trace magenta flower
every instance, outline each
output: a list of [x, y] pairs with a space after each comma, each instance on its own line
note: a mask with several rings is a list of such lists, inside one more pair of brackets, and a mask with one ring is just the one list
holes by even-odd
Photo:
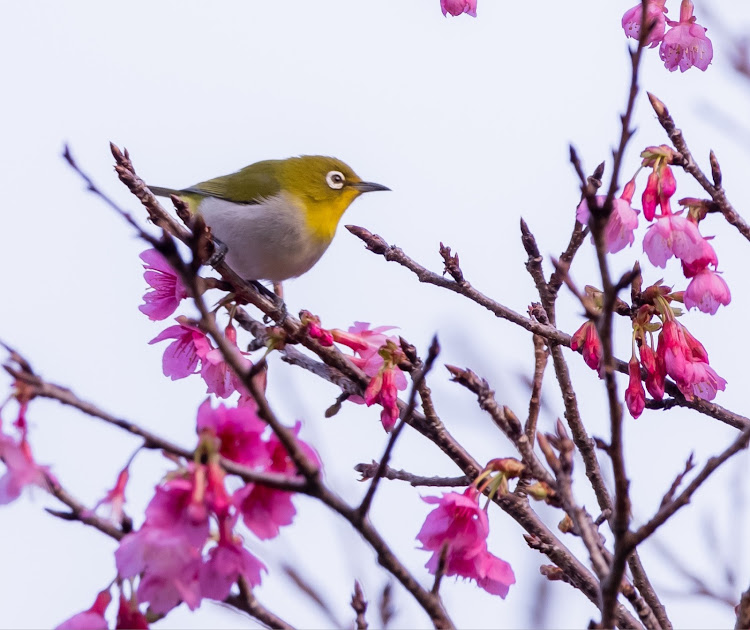
[[109, 510], [109, 520], [118, 525], [121, 523], [124, 515], [125, 491], [129, 478], [129, 471], [127, 466], [119, 474], [115, 485], [91, 510], [86, 512], [92, 513], [96, 512], [101, 506], [108, 506]]
[[602, 346], [594, 322], [587, 320], [571, 337], [571, 349], [574, 351], [581, 349], [585, 363], [592, 369], [598, 371], [600, 366], [603, 353]]
[[0, 460], [6, 465], [6, 472], [0, 478], [0, 505], [9, 504], [20, 496], [24, 488], [28, 486], [37, 486], [47, 490], [47, 482], [46, 477], [49, 473], [48, 467], [38, 465], [34, 460], [29, 443], [24, 436], [17, 441], [0, 431]]
[[[239, 489], [232, 497], [241, 513], [246, 526], [262, 540], [273, 538], [278, 535], [281, 527], [292, 523], [296, 510], [292, 502], [292, 493], [250, 483]], [[297, 476], [297, 470], [286, 450], [274, 434], [268, 439], [267, 450], [268, 456], [262, 467], [263, 470], [290, 476]], [[298, 443], [307, 457], [319, 466], [320, 460], [312, 447], [298, 439]], [[301, 425], [298, 421], [292, 431], [296, 437], [299, 433]]]
[[208, 431], [214, 434], [219, 440], [219, 453], [228, 459], [246, 466], [253, 466], [266, 460], [268, 456], [266, 444], [262, 439], [262, 435], [266, 428], [266, 424], [259, 418], [251, 406], [228, 408], [221, 402], [216, 409], [212, 408], [210, 398], [199, 407], [197, 418], [197, 432]]
[[228, 541], [221, 539], [218, 545], [212, 548], [208, 554], [208, 559], [201, 568], [200, 573], [201, 594], [205, 597], [222, 601], [229, 595], [232, 585], [237, 582], [239, 577], [243, 577], [251, 587], [259, 585], [261, 581], [261, 571], [267, 571], [265, 565], [242, 546], [239, 540]]
[[640, 372], [640, 364], [634, 355], [629, 362], [629, 384], [625, 392], [625, 402], [632, 417], [637, 418], [641, 415], [645, 407], [645, 393], [641, 379]]
[[443, 15], [445, 16], [449, 13], [453, 16], [457, 16], [465, 13], [473, 17], [476, 17], [476, 12], [477, 0], [441, 0], [441, 7]]
[[108, 589], [98, 593], [94, 603], [90, 609], [75, 615], [58, 625], [55, 630], [108, 630], [108, 624], [104, 616], [106, 610], [112, 599]]
[[[631, 207], [632, 194], [634, 190], [634, 182], [630, 181], [626, 187], [621, 197], [613, 200], [612, 210], [604, 231], [606, 251], [610, 253], [615, 253], [634, 243], [634, 231], [638, 225], [637, 211]], [[582, 225], [587, 225], [590, 219], [590, 212], [586, 199], [583, 199], [577, 209], [576, 218]], [[596, 197], [597, 202], [602, 205], [607, 197], [602, 195]]]
[[398, 391], [406, 389], [407, 381], [403, 372], [395, 364], [389, 367], [385, 367], [371, 379], [365, 392], [364, 400], [368, 407], [377, 403], [382, 404], [381, 421], [385, 430], [389, 432], [393, 429], [399, 416], [398, 402]]
[[704, 239], [694, 223], [679, 215], [668, 214], [659, 218], [653, 223], [649, 227], [643, 241], [643, 248], [653, 266], [664, 268], [668, 259], [674, 256], [685, 262], [690, 263], [704, 255], [705, 251]]
[[664, 394], [666, 371], [663, 362], [657, 355], [652, 348], [644, 343], [640, 348], [640, 355], [641, 363], [647, 373], [645, 384], [647, 389], [651, 396], [658, 400], [662, 399]]
[[[664, 35], [666, 23], [665, 14], [668, 10], [664, 7], [666, 0], [649, 0], [646, 10], [645, 24], [652, 27], [645, 42], [645, 46], [654, 47], [660, 42]], [[642, 5], [640, 4], [630, 9], [623, 15], [622, 22], [622, 26], [625, 32], [626, 36], [638, 40], [640, 39], [640, 33], [642, 14]]]
[[141, 575], [137, 595], [139, 602], [148, 602], [152, 611], [163, 615], [183, 601], [192, 611], [199, 606], [201, 599], [199, 576], [201, 561], [201, 551], [183, 535], [176, 531], [144, 525], [139, 531], [128, 534], [121, 541], [115, 553], [116, 566], [120, 577], [129, 579]]
[[715, 372], [709, 365], [707, 353], [704, 346], [683, 326], [673, 320], [666, 320], [663, 325], [656, 354], [663, 363], [666, 373], [674, 379], [681, 392], [689, 399], [696, 396], [705, 400], [712, 400], [719, 390], [724, 390], [727, 382]]
[[145, 279], [152, 289], [143, 296], [144, 302], [138, 309], [154, 321], [165, 319], [174, 313], [182, 299], [188, 296], [188, 292], [177, 274], [164, 257], [157, 250], [152, 249], [141, 252], [140, 257], [144, 262], [146, 270], [144, 274]]
[[718, 273], [705, 268], [693, 277], [684, 294], [684, 305], [689, 309], [696, 307], [701, 311], [712, 315], [716, 313], [720, 305], [728, 305], [731, 300], [731, 294], [728, 286]]
[[[367, 360], [378, 353], [378, 351], [385, 343], [389, 338], [384, 333], [395, 328], [392, 326], [382, 326], [371, 329], [369, 328], [370, 324], [365, 322], [355, 322], [355, 324], [349, 328], [347, 332], [337, 329], [330, 330], [333, 340], [346, 346], [352, 349], [359, 357], [355, 358], [355, 362], [359, 367], [363, 367]], [[389, 339], [396, 339], [392, 337]]]
[[[207, 385], [207, 393], [212, 393], [221, 398], [227, 398], [235, 392], [244, 390], [241, 380], [225, 360], [219, 348], [210, 350], [201, 357], [202, 361], [201, 374]], [[225, 338], [230, 344], [232, 351], [241, 365], [247, 371], [252, 367], [252, 363], [244, 357], [237, 345], [236, 329], [230, 323], [225, 330]]]
[[489, 531], [487, 513], [479, 507], [478, 498], [479, 494], [474, 486], [470, 486], [462, 495], [454, 492], [444, 493], [442, 497], [424, 497], [424, 502], [437, 504], [436, 508], [428, 515], [417, 537], [422, 544], [422, 549], [434, 552], [425, 566], [433, 575], [437, 570], [443, 548], [447, 547], [445, 558], [445, 575], [450, 576], [454, 575], [476, 580], [481, 588], [505, 598], [515, 579], [512, 569], [508, 563], [488, 552], [486, 541]]
[[139, 610], [137, 601], [127, 599], [121, 590], [116, 627], [118, 629], [143, 630], [148, 630], [149, 626], [148, 621], [144, 615]]
[[712, 60], [713, 53], [711, 40], [706, 36], [706, 29], [697, 23], [693, 13], [693, 3], [689, 0], [682, 0], [681, 5], [679, 22], [669, 22], [672, 27], [663, 37], [660, 49], [660, 56], [668, 70], [673, 71], [679, 68], [682, 73], [694, 66], [705, 71]]
[[168, 339], [176, 339], [166, 349], [163, 356], [163, 372], [165, 376], [169, 376], [172, 380], [182, 379], [196, 372], [199, 363], [212, 349], [210, 341], [206, 335], [198, 328], [188, 323], [187, 317], [181, 316], [175, 319], [179, 325], [174, 325], [164, 330], [148, 343], [153, 344]]

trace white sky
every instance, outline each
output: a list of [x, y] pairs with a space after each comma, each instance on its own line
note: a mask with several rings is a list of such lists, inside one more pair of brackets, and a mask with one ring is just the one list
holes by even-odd
[[[625, 103], [629, 63], [619, 18], [632, 2], [527, 3], [480, 0], [477, 18], [443, 19], [438, 0], [419, 2], [142, 2], [112, 3], [4, 3], [0, 9], [5, 95], [0, 105], [0, 165], [5, 193], [0, 337], [20, 350], [43, 376], [116, 413], [188, 446], [194, 444], [195, 412], [206, 394], [199, 378], [172, 383], [161, 375], [161, 347], [146, 345], [163, 327], [137, 312], [145, 286], [138, 254], [144, 247], [120, 218], [89, 194], [59, 156], [64, 142], [97, 182], [141, 219], [145, 215], [113, 174], [108, 141], [127, 147], [141, 176], [153, 184], [182, 187], [262, 159], [309, 153], [336, 155], [364, 177], [394, 189], [358, 200], [343, 220], [372, 230], [438, 272], [440, 240], [459, 253], [466, 277], [477, 287], [521, 313], [536, 297], [518, 235], [519, 217], [527, 219], [545, 255], [560, 255], [572, 227], [579, 191], [567, 154], [572, 141], [589, 170], [610, 156]], [[437, 330], [443, 346], [440, 362], [469, 366], [490, 381], [500, 400], [525, 417], [528, 393], [520, 378], [531, 373], [532, 348], [529, 336], [450, 293], [419, 284], [404, 270], [371, 254], [344, 229], [314, 270], [285, 287], [291, 313], [307, 307], [331, 327], [345, 327], [357, 320], [396, 325], [422, 351]], [[56, 521], [41, 510], [54, 502], [39, 492], [0, 510], [0, 628], [50, 627], [86, 607], [114, 576], [113, 543], [90, 528]], [[356, 535], [309, 500], [298, 499], [298, 521], [275, 542], [249, 545], [272, 569], [256, 595], [292, 624], [323, 628], [331, 623], [300, 599], [278, 566], [289, 560], [323, 592], [339, 619], [349, 623], [352, 580], [361, 579], [374, 614], [378, 592], [389, 579]], [[654, 49], [646, 54], [641, 85], [665, 101], [705, 168], [710, 147], [721, 159], [728, 196], [745, 216], [748, 198], [748, 86], [733, 76], [720, 32], [708, 24], [716, 55], [708, 72], [667, 73]], [[321, 416], [338, 392], [297, 369], [275, 362], [269, 380], [270, 401], [288, 424], [302, 418], [304, 436], [322, 453], [330, 485], [352, 502], [364, 491], [351, 467], [380, 457], [386, 441], [376, 410], [348, 405], [332, 420]], [[104, 494], [138, 442], [51, 402], [36, 401], [31, 405], [32, 443], [40, 463], [51, 463], [65, 487], [89, 504]], [[738, 536], [747, 457], [742, 455], [700, 492], [690, 508], [670, 521], [657, 539], [705, 579], [721, 585], [723, 558], [728, 558], [740, 579], [734, 594], [746, 589], [749, 573]], [[626, 425], [626, 447], [636, 520], [647, 519], [691, 450], [699, 463], [725, 447], [735, 432], [693, 412], [648, 413]], [[691, 313], [684, 322], [706, 345], [716, 370], [730, 382], [716, 402], [747, 414], [744, 327], [749, 306], [745, 266], [748, 243], [714, 217], [706, 221], [734, 300], [714, 317]], [[539, 596], [538, 566], [547, 560], [526, 547], [517, 524], [493, 507], [489, 548], [514, 566], [518, 581], [505, 602], [468, 584], [444, 580], [445, 604], [460, 627], [517, 627], [530, 624]], [[434, 492], [385, 482], [375, 503], [374, 522], [424, 584], [432, 583], [414, 539], [429, 508], [418, 497]], [[449, 428], [479, 460], [515, 454], [469, 396], [438, 368], [431, 379], [440, 413]], [[696, 597], [679, 597], [687, 583], [671, 574], [654, 544], [643, 546], [644, 562], [664, 597], [676, 628], [733, 624], [731, 609]], [[550, 626], [583, 627], [597, 613], [588, 600], [565, 584], [553, 583], [545, 590]], [[456, 469], [431, 445], [408, 431], [396, 449], [394, 466], [418, 473], [456, 475]], [[584, 416], [592, 434], [607, 436], [602, 386], [577, 356], [570, 355]], [[167, 463], [154, 453], [139, 455], [132, 470], [130, 514], [138, 515]], [[207, 602], [194, 616], [178, 609], [155, 627], [245, 627], [249, 622]], [[624, 177], [634, 172], [643, 146], [666, 142], [642, 92], [635, 112], [638, 132], [627, 154]], [[428, 619], [396, 586], [397, 626], [424, 627]], [[736, 0], [721, 3], [724, 20], [740, 33], [750, 24], [750, 4]], [[551, 371], [540, 428], [549, 431], [562, 408]], [[590, 248], [585, 246], [571, 272], [578, 284], [598, 284]], [[580, 324], [580, 308], [566, 295], [561, 301], [559, 327], [570, 333]], [[616, 272], [645, 259], [638, 242], [613, 258]], [[650, 270], [645, 281], [679, 282], [679, 268], [671, 264], [663, 274]], [[697, 185], [678, 174], [678, 197], [700, 195]], [[630, 351], [626, 326], [618, 334], [618, 354]], [[711, 516], [720, 542], [716, 551], [707, 542]], [[579, 482], [580, 501], [595, 504]], [[550, 524], [562, 514], [546, 511]]]

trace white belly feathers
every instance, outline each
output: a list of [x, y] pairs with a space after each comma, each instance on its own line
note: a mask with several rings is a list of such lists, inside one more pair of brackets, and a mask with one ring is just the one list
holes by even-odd
[[226, 263], [246, 280], [269, 280], [277, 282], [303, 274], [316, 263], [331, 243], [310, 235], [304, 223], [303, 211], [294, 198], [284, 192], [259, 204], [237, 204], [209, 196], [200, 202], [198, 209], [215, 236], [227, 246]]

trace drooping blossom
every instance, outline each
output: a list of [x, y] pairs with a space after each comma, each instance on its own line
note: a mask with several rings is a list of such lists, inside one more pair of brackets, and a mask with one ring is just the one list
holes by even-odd
[[644, 343], [639, 350], [640, 357], [642, 365], [647, 372], [647, 376], [645, 381], [646, 387], [651, 396], [658, 400], [662, 399], [664, 395], [666, 371], [662, 360], [658, 357], [656, 352], [648, 345]]
[[648, 146], [641, 154], [643, 167], [651, 167], [652, 171], [649, 175], [646, 186], [642, 195], [642, 203], [644, 218], [648, 221], [654, 220], [657, 203], [663, 215], [671, 214], [670, 200], [676, 190], [676, 181], [670, 165], [674, 162], [675, 153], [668, 145]]
[[640, 363], [634, 355], [630, 361], [628, 366], [629, 372], [629, 384], [625, 392], [625, 402], [632, 417], [637, 418], [641, 415], [645, 407], [645, 393], [641, 379], [640, 372]]
[[115, 553], [116, 565], [121, 578], [129, 578], [141, 575], [137, 595], [139, 602], [148, 602], [154, 612], [164, 614], [183, 601], [193, 610], [199, 606], [201, 598], [199, 575], [201, 564], [201, 554], [209, 533], [208, 509], [204, 502], [206, 485], [204, 468], [198, 467], [189, 478], [175, 478], [156, 488], [156, 492], [146, 509], [146, 519], [140, 530], [127, 534], [121, 541]]
[[149, 626], [148, 620], [140, 611], [138, 607], [138, 602], [133, 599], [127, 599], [121, 590], [116, 626], [117, 629], [138, 630], [148, 630]]
[[691, 261], [682, 260], [683, 275], [687, 278], [692, 278], [700, 272], [707, 268], [708, 265], [712, 265], [715, 269], [718, 264], [718, 259], [714, 249], [707, 238], [703, 238], [694, 250], [690, 250], [695, 254], [695, 258]]
[[261, 437], [267, 426], [250, 406], [239, 406], [235, 408], [228, 408], [222, 403], [213, 409], [209, 398], [199, 408], [197, 418], [197, 432], [207, 431], [216, 436], [219, 442], [219, 453], [230, 460], [246, 466], [253, 466], [266, 460], [268, 456], [266, 444]]
[[443, 497], [424, 497], [424, 502], [438, 505], [426, 518], [417, 538], [422, 544], [422, 549], [434, 552], [425, 566], [435, 575], [445, 546], [445, 576], [455, 575], [475, 580], [481, 588], [505, 598], [511, 585], [515, 583], [515, 577], [509, 564], [489, 552], [486, 541], [489, 531], [489, 525], [486, 512], [479, 507], [478, 500], [479, 494], [474, 486], [470, 486], [463, 494], [453, 492], [443, 493]]
[[138, 308], [153, 321], [163, 320], [174, 313], [182, 299], [186, 298], [188, 293], [183, 283], [172, 267], [162, 255], [154, 249], [141, 252], [140, 257], [144, 262], [144, 278], [151, 288], [143, 297], [145, 303]]
[[[212, 393], [221, 398], [227, 398], [235, 392], [244, 390], [241, 380], [226, 361], [220, 349], [214, 348], [205, 353], [202, 357], [202, 365], [200, 373], [207, 385], [207, 393]], [[233, 354], [246, 371], [252, 367], [252, 363], [243, 356], [237, 345], [236, 329], [230, 323], [225, 330], [225, 337], [229, 344]]]
[[25, 434], [17, 439], [2, 432], [0, 424], [0, 461], [5, 464], [6, 470], [0, 478], [0, 505], [6, 505], [18, 498], [26, 486], [36, 486], [47, 490], [47, 477], [49, 473], [48, 467], [37, 464], [32, 454], [30, 445], [26, 438]]
[[114, 487], [106, 493], [106, 494], [91, 510], [86, 512], [92, 513], [96, 512], [100, 507], [105, 506], [109, 508], [109, 520], [118, 525], [121, 525], [124, 515], [125, 491], [129, 478], [129, 468], [127, 465], [119, 474]]
[[213, 349], [209, 339], [200, 329], [188, 323], [187, 317], [181, 316], [176, 318], [178, 324], [168, 327], [148, 343], [153, 344], [169, 339], [175, 340], [165, 348], [163, 358], [163, 374], [174, 380], [181, 379], [195, 373], [201, 360]]
[[382, 405], [381, 421], [386, 431], [391, 431], [399, 415], [397, 404], [398, 391], [406, 388], [407, 384], [406, 377], [398, 366], [405, 358], [397, 336], [388, 337], [384, 333], [394, 327], [384, 326], [369, 329], [369, 323], [357, 322], [346, 332], [336, 329], [331, 331], [335, 342], [348, 346], [356, 353], [350, 360], [364, 371], [371, 379], [366, 390], [364, 397], [350, 396], [349, 401], [370, 406], [377, 403]]
[[694, 6], [691, 0], [682, 0], [680, 10], [680, 18], [679, 22], [668, 21], [671, 27], [663, 37], [659, 53], [662, 60], [668, 70], [673, 71], [679, 67], [680, 71], [684, 72], [693, 66], [705, 71], [712, 60], [713, 54], [712, 43], [706, 35], [706, 29], [697, 23], [693, 13]]
[[571, 337], [571, 349], [574, 351], [581, 349], [585, 363], [592, 369], [598, 371], [600, 367], [603, 354], [602, 344], [597, 332], [595, 323], [588, 319]]
[[404, 390], [407, 386], [406, 377], [398, 366], [399, 362], [405, 359], [403, 352], [392, 340], [387, 340], [378, 353], [382, 360], [382, 365], [376, 374], [372, 376], [364, 395], [365, 404], [369, 406], [378, 403], [383, 407], [381, 414], [381, 421], [385, 430], [389, 432], [393, 429], [399, 416], [399, 411], [397, 403], [399, 390]]
[[716, 313], [720, 305], [728, 305], [731, 300], [731, 294], [728, 285], [719, 274], [706, 267], [693, 276], [684, 294], [684, 303], [687, 309], [696, 307], [701, 311], [712, 315]]
[[[638, 225], [637, 211], [632, 208], [631, 204], [635, 183], [632, 179], [625, 187], [620, 198], [613, 199], [611, 212], [604, 232], [606, 251], [610, 253], [615, 253], [634, 243], [634, 231]], [[590, 219], [590, 212], [586, 198], [578, 206], [576, 216], [577, 220], [584, 225], [587, 225]], [[603, 205], [606, 198], [603, 194], [596, 197], [597, 203]]]
[[684, 217], [673, 214], [668, 214], [657, 219], [649, 227], [643, 241], [643, 248], [653, 266], [664, 268], [668, 259], [674, 256], [686, 263], [691, 263], [704, 254], [705, 250], [704, 240], [695, 224]]
[[[292, 502], [293, 494], [289, 492], [272, 488], [258, 484], [249, 483], [235, 492], [233, 499], [241, 513], [245, 525], [262, 540], [273, 538], [279, 534], [280, 527], [291, 524], [296, 511]], [[260, 467], [262, 471], [277, 473], [289, 476], [297, 476], [297, 470], [286, 449], [281, 443], [276, 435], [272, 434], [267, 443], [267, 459]], [[309, 460], [320, 466], [320, 460], [313, 448], [302, 440], [297, 439], [297, 443]], [[295, 437], [299, 434], [301, 423], [297, 422], [292, 430]]]
[[104, 616], [106, 610], [112, 599], [109, 590], [104, 590], [98, 594], [92, 606], [87, 610], [76, 614], [71, 617], [57, 626], [55, 630], [108, 630], [108, 624]]
[[[647, 28], [651, 26], [649, 33], [644, 45], [653, 48], [660, 42], [664, 35], [666, 23], [665, 13], [668, 11], [665, 7], [666, 0], [649, 0], [646, 9], [645, 24]], [[642, 3], [639, 4], [626, 11], [622, 19], [622, 26], [625, 32], [626, 36], [638, 40], [640, 39], [640, 34], [642, 15]]]
[[201, 597], [199, 578], [201, 563], [201, 553], [185, 536], [168, 529], [152, 527], [144, 525], [141, 529], [124, 537], [115, 553], [116, 566], [121, 577], [130, 578], [141, 575], [137, 592], [138, 602], [148, 602], [152, 611], [159, 614], [165, 614], [183, 601], [192, 611], [200, 605]]
[[465, 13], [473, 17], [476, 17], [477, 0], [441, 0], [441, 7], [443, 15], [451, 14], [453, 16], [457, 16]]
[[248, 551], [237, 538], [227, 539], [222, 537], [217, 545], [208, 552], [208, 559], [202, 566], [200, 572], [200, 583], [202, 596], [216, 600], [223, 601], [230, 594], [231, 588], [237, 581], [239, 577], [243, 577], [250, 587], [256, 586], [261, 583], [261, 571], [267, 571], [265, 565]]
[[697, 396], [705, 400], [712, 400], [719, 390], [724, 390], [726, 386], [726, 381], [716, 373], [709, 364], [708, 355], [703, 345], [682, 325], [671, 319], [667, 319], [663, 324], [659, 339], [657, 355], [663, 362], [666, 373], [674, 379], [681, 392], [689, 399]]

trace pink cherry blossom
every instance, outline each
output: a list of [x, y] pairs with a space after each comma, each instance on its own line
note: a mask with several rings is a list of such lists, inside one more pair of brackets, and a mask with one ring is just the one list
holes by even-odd
[[701, 311], [712, 315], [716, 313], [720, 305], [728, 305], [731, 300], [731, 294], [728, 286], [721, 276], [715, 272], [705, 268], [694, 276], [688, 286], [684, 294], [684, 305], [689, 309], [696, 307]]
[[[280, 527], [291, 524], [296, 511], [292, 502], [293, 493], [250, 483], [237, 490], [232, 499], [240, 511], [245, 525], [262, 540], [273, 538], [279, 534]], [[276, 436], [272, 434], [268, 441], [267, 448], [268, 457], [261, 468], [266, 471], [297, 477], [297, 470], [286, 450]], [[298, 438], [298, 444], [309, 459], [320, 466], [320, 460], [313, 448]], [[296, 437], [299, 433], [301, 425], [298, 421], [292, 431]]]
[[441, 7], [443, 15], [445, 16], [449, 13], [453, 16], [457, 16], [465, 13], [473, 17], [476, 17], [476, 12], [477, 0], [441, 0]]
[[695, 22], [696, 18], [693, 15], [693, 3], [689, 0], [682, 0], [681, 5], [679, 22], [670, 22], [671, 28], [663, 37], [660, 49], [660, 56], [667, 69], [673, 71], [679, 68], [682, 73], [694, 66], [705, 72], [712, 60], [713, 54], [712, 43], [706, 35], [706, 29]]
[[216, 409], [212, 408], [210, 398], [199, 407], [197, 418], [197, 432], [209, 431], [218, 437], [220, 454], [228, 459], [246, 466], [253, 466], [266, 460], [268, 456], [265, 442], [261, 439], [267, 425], [259, 418], [252, 407], [248, 406], [228, 408], [221, 402]]
[[666, 371], [661, 360], [650, 346], [643, 344], [639, 349], [641, 363], [647, 373], [645, 384], [647, 389], [651, 396], [658, 400], [662, 399], [664, 394]]
[[[666, 22], [665, 13], [667, 11], [664, 7], [666, 0], [649, 0], [646, 10], [645, 25], [653, 25], [645, 42], [645, 45], [653, 48], [659, 43], [664, 35]], [[627, 36], [639, 41], [642, 16], [642, 4], [640, 3], [624, 13], [622, 20], [622, 26]]]
[[625, 392], [625, 402], [632, 417], [637, 418], [641, 415], [645, 407], [645, 393], [641, 379], [640, 372], [640, 364], [634, 355], [629, 362], [629, 384]]
[[123, 508], [125, 503], [125, 491], [129, 478], [129, 470], [127, 466], [118, 474], [118, 477], [115, 486], [110, 490], [106, 494], [91, 510], [87, 510], [88, 513], [93, 513], [103, 506], [108, 506], [109, 510], [109, 520], [118, 525], [121, 523], [124, 516]]
[[164, 330], [148, 343], [153, 344], [168, 339], [176, 339], [165, 350], [163, 357], [163, 374], [174, 380], [182, 379], [195, 372], [200, 362], [212, 349], [209, 339], [200, 329], [188, 323], [187, 318], [182, 316], [175, 319], [179, 323]]
[[381, 421], [385, 430], [389, 432], [393, 429], [399, 416], [398, 402], [398, 391], [406, 389], [407, 381], [402, 371], [396, 366], [391, 366], [383, 369], [371, 379], [365, 392], [364, 401], [369, 406], [377, 403], [382, 404]]
[[202, 565], [200, 572], [201, 594], [205, 597], [221, 601], [229, 595], [232, 586], [239, 577], [243, 577], [251, 587], [259, 585], [261, 581], [261, 571], [267, 571], [265, 565], [242, 546], [241, 542], [237, 540], [229, 542], [222, 539], [217, 546], [213, 547], [209, 552], [207, 561]]
[[104, 616], [106, 610], [112, 600], [109, 590], [104, 590], [98, 594], [94, 603], [90, 609], [75, 615], [58, 625], [55, 630], [108, 630], [108, 624]]
[[[370, 324], [365, 322], [356, 322], [345, 332], [338, 329], [334, 329], [330, 331], [335, 342], [345, 345], [352, 349], [359, 357], [354, 362], [361, 368], [372, 356], [377, 356], [379, 348], [382, 347], [389, 338], [384, 333], [395, 328], [392, 326], [382, 326], [371, 329], [369, 328]], [[391, 337], [390, 339], [395, 340], [395, 338]]]
[[152, 289], [144, 295], [144, 304], [139, 306], [139, 310], [155, 321], [165, 319], [174, 313], [182, 299], [186, 298], [188, 293], [182, 281], [168, 262], [158, 251], [151, 249], [141, 253], [140, 258], [146, 263], [144, 277]]
[[697, 249], [697, 254], [694, 260], [687, 262], [683, 260], [682, 263], [683, 273], [686, 278], [691, 278], [705, 269], [709, 264], [716, 268], [718, 261], [715, 251], [708, 239], [703, 238]]
[[454, 492], [444, 493], [442, 497], [427, 496], [422, 499], [427, 503], [438, 504], [436, 508], [429, 514], [416, 538], [423, 544], [422, 549], [439, 553], [444, 543], [448, 543], [453, 550], [459, 551], [462, 556], [474, 556], [486, 547], [486, 541], [489, 531], [489, 522], [486, 512], [479, 507], [477, 489], [471, 486], [462, 494]]
[[[630, 206], [630, 199], [625, 198], [625, 192], [622, 197], [613, 200], [612, 210], [604, 231], [606, 251], [610, 253], [615, 253], [634, 243], [634, 231], [638, 225], [637, 211]], [[590, 219], [590, 212], [585, 198], [577, 208], [576, 218], [582, 224], [587, 225]], [[600, 205], [604, 203], [606, 196], [600, 195], [595, 198]]]
[[649, 227], [643, 241], [643, 248], [653, 266], [664, 268], [668, 259], [674, 256], [687, 263], [693, 262], [704, 253], [704, 240], [695, 224], [682, 216], [669, 214], [659, 218], [653, 223]]
[[[209, 350], [202, 358], [201, 375], [207, 385], [207, 393], [212, 393], [221, 398], [227, 398], [237, 391], [243, 391], [244, 387], [240, 378], [225, 360], [221, 350], [217, 349]], [[237, 345], [236, 329], [230, 323], [225, 330], [225, 338], [229, 343], [230, 347], [236, 358], [247, 372], [252, 367], [252, 363], [244, 357]]]
[[300, 312], [300, 322], [305, 326], [310, 337], [314, 339], [317, 339], [322, 346], [332, 346], [334, 341], [332, 332], [322, 327], [320, 318], [305, 310]]
[[671, 319], [664, 322], [659, 338], [659, 344], [657, 350], [657, 355], [663, 362], [666, 373], [674, 379], [681, 392], [690, 400], [695, 396], [708, 400], [712, 400], [719, 390], [724, 390], [727, 382], [711, 368], [708, 361], [708, 355], [703, 345], [683, 326]]
[[603, 353], [602, 346], [594, 322], [588, 320], [571, 336], [571, 349], [575, 351], [581, 349], [584, 360], [591, 369], [598, 371], [600, 366]]
[[6, 465], [6, 471], [0, 478], [0, 505], [9, 504], [20, 496], [24, 488], [28, 486], [36, 486], [47, 489], [47, 476], [49, 472], [48, 467], [38, 465], [33, 457], [29, 443], [24, 436], [17, 440], [10, 436], [0, 431], [0, 460]]
[[454, 575], [476, 580], [481, 588], [504, 598], [515, 579], [512, 569], [508, 563], [488, 552], [486, 540], [489, 532], [489, 527], [486, 512], [479, 507], [478, 500], [479, 492], [471, 485], [462, 495], [454, 492], [444, 493], [442, 497], [427, 497], [423, 499], [429, 503], [436, 503], [437, 507], [428, 515], [416, 539], [422, 543], [422, 549], [434, 552], [425, 566], [432, 574], [436, 573], [444, 546], [446, 547], [445, 564], [445, 575], [450, 576]]
[[148, 630], [149, 626], [148, 620], [139, 610], [137, 601], [131, 600], [125, 597], [121, 590], [117, 619], [116, 628], [126, 630]]
[[139, 602], [148, 602], [152, 611], [163, 615], [183, 601], [192, 611], [199, 606], [201, 599], [199, 576], [201, 561], [200, 550], [181, 533], [166, 529], [144, 525], [139, 531], [125, 535], [115, 553], [115, 560], [119, 575], [123, 578], [131, 578], [141, 575], [137, 594]]

